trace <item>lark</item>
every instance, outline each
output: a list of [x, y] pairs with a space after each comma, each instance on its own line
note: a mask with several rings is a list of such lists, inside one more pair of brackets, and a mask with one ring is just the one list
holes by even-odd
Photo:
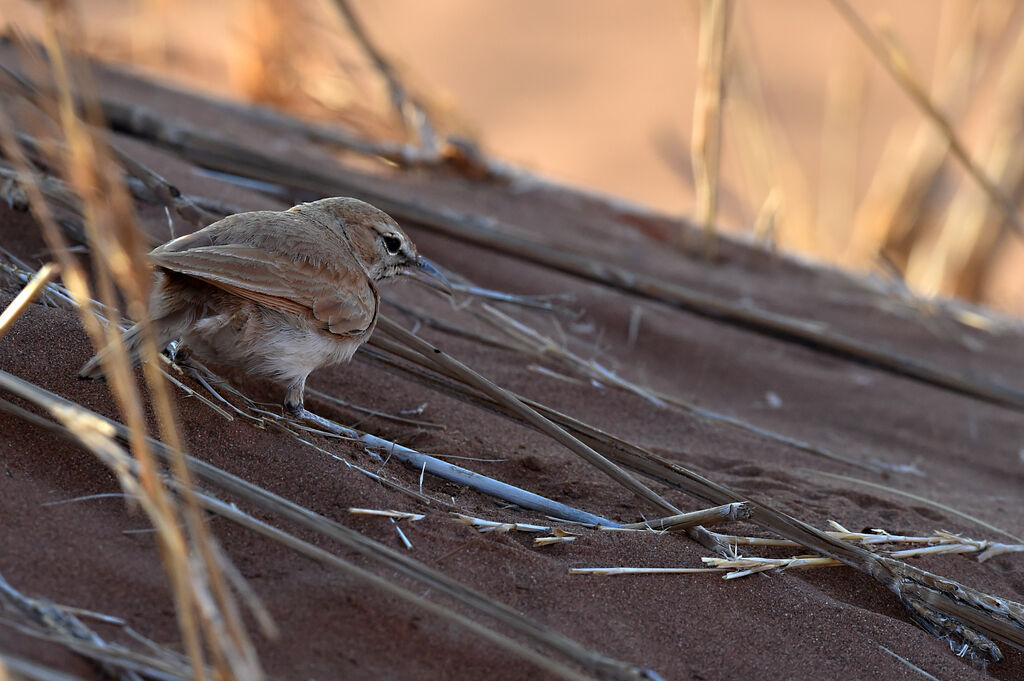
[[[407, 273], [437, 288], [448, 289], [448, 284], [434, 264], [418, 255], [416, 247], [389, 214], [354, 198], [327, 198], [279, 212], [265, 211], [234, 214], [189, 235], [178, 237], [148, 254], [155, 267], [155, 279], [148, 308], [160, 349], [177, 340], [179, 357], [184, 350], [202, 360], [242, 367], [246, 372], [287, 382], [284, 408], [294, 416], [304, 416], [304, 386], [309, 373], [321, 367], [346, 362], [372, 333], [381, 307], [378, 286]], [[135, 325], [122, 338], [134, 363], [139, 363], [140, 326]], [[99, 353], [81, 368], [80, 376], [90, 378], [101, 376]]]

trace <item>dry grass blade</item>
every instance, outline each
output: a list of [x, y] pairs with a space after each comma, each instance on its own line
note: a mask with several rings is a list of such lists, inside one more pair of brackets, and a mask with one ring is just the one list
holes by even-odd
[[433, 363], [443, 372], [452, 375], [473, 388], [482, 392], [499, 404], [509, 409], [520, 418], [558, 442], [642, 498], [663, 509], [678, 513], [678, 509], [652, 490], [597, 452], [527, 405], [512, 393], [484, 378], [461, 363], [386, 317], [381, 315], [377, 323], [377, 328], [393, 337]]
[[[181, 453], [174, 453], [158, 441], [150, 439], [149, 443], [156, 455], [167, 463], [176, 455], [184, 458], [194, 476], [206, 484], [234, 495], [277, 517], [290, 521], [325, 538], [332, 539], [380, 564], [414, 579], [431, 589], [445, 594], [498, 621], [538, 644], [560, 653], [602, 678], [619, 679], [659, 679], [655, 672], [605, 657], [584, 647], [554, 630], [526, 618], [511, 608], [493, 600], [403, 553], [378, 543], [350, 529], [209, 464]], [[510, 639], [390, 582], [245, 514], [232, 505], [222, 503], [197, 491], [196, 498], [205, 508], [268, 536], [302, 553], [352, 572], [393, 593], [433, 612], [465, 625], [471, 630], [524, 656], [541, 666], [569, 679], [586, 679], [590, 678], [546, 656], [521, 646]], [[132, 436], [128, 428], [0, 370], [0, 387], [53, 412], [76, 415], [80, 419], [100, 424], [123, 440]], [[0, 407], [33, 424], [68, 437], [75, 437], [68, 429], [5, 401], [0, 401]], [[181, 481], [174, 481], [175, 488], [181, 490]]]
[[700, 568], [678, 567], [596, 567], [592, 568], [572, 568], [568, 569], [569, 574], [609, 576], [639, 574], [693, 574], [715, 572], [723, 572], [725, 568]]
[[513, 523], [492, 521], [474, 517], [459, 513], [453, 513], [457, 521], [475, 528], [481, 533], [495, 533], [500, 534], [512, 531], [531, 532], [542, 532], [549, 531], [551, 527], [522, 523]]
[[545, 336], [532, 327], [513, 318], [488, 304], [483, 304], [478, 308], [473, 307], [472, 312], [477, 316], [512, 339], [521, 350], [530, 352], [536, 356], [546, 358], [599, 382], [633, 393], [660, 407], [665, 406], [665, 401], [648, 390], [623, 379], [595, 360], [587, 361], [571, 351], [564, 344], [560, 344]]
[[[96, 347], [110, 345], [103, 366], [120, 409], [128, 422], [132, 452], [139, 463], [136, 477], [123, 475], [118, 466], [120, 450], [110, 444], [108, 431], [93, 420], [74, 420], [66, 424], [86, 447], [115, 469], [127, 490], [136, 492], [160, 539], [158, 545], [169, 575], [183, 638], [197, 679], [203, 671], [207, 649], [219, 674], [236, 679], [260, 679], [263, 674], [218, 563], [213, 542], [186, 483], [180, 508], [162, 484], [146, 435], [147, 430], [141, 399], [116, 323], [103, 328], [93, 308], [89, 279], [80, 263], [72, 256], [15, 135], [4, 119], [3, 144], [5, 154], [20, 172], [20, 181], [48, 245], [61, 265], [64, 279], [79, 304], [82, 320]], [[98, 107], [88, 96], [90, 79], [82, 63], [64, 53], [64, 46], [75, 44], [71, 36], [81, 35], [68, 5], [48, 4], [44, 40], [54, 83], [53, 96], [35, 102], [58, 120], [65, 144], [55, 148], [51, 166], [63, 169], [69, 187], [78, 195], [94, 262], [93, 273], [101, 302], [110, 310], [122, 296], [131, 315], [143, 322], [143, 356], [153, 361], [158, 354], [145, 318], [150, 274], [144, 259], [144, 241], [136, 223], [131, 198], [124, 187], [104, 145], [91, 132], [80, 116], [96, 116]], [[171, 401], [157, 362], [150, 361], [144, 370], [162, 434], [175, 450], [180, 449]], [[171, 462], [182, 479], [188, 482], [188, 473], [181, 458]], [[52, 413], [59, 419], [78, 419], [76, 414], [60, 408]]]
[[386, 82], [393, 105], [407, 130], [411, 127], [415, 129], [419, 145], [424, 156], [428, 158], [435, 158], [439, 157], [437, 134], [426, 110], [419, 101], [409, 94], [394, 68], [370, 40], [362, 24], [356, 16], [347, 0], [334, 0], [335, 6], [362, 50]]
[[553, 531], [552, 536], [538, 537], [534, 539], [534, 546], [539, 547], [562, 543], [567, 543], [575, 541], [577, 539], [578, 535], [559, 529]]
[[177, 213], [190, 224], [196, 227], [203, 227], [215, 221], [220, 217], [204, 209], [161, 176], [112, 144], [110, 148], [118, 163], [129, 173], [136, 178], [163, 204], [174, 208]]
[[[979, 553], [978, 560], [982, 562], [993, 555], [1024, 551], [1024, 545], [1008, 545], [968, 539], [940, 531], [930, 537], [912, 537], [878, 534], [852, 533], [845, 530], [841, 532], [829, 532], [828, 535], [846, 541], [853, 541], [863, 545], [885, 543], [923, 543], [929, 546], [885, 551], [890, 558], [905, 558], [944, 553]], [[724, 579], [733, 579], [771, 570], [805, 569], [841, 566], [845, 564], [835, 558], [812, 555], [805, 555], [783, 558], [773, 558], [742, 556], [737, 553], [727, 558], [713, 557], [701, 557], [702, 562], [719, 570], [727, 570]], [[767, 538], [718, 535], [721, 539], [729, 541], [733, 546], [799, 546], [793, 541]], [[660, 570], [639, 568], [634, 574], [653, 574]], [[615, 530], [636, 530], [638, 523], [633, 526], [623, 526]], [[614, 574], [628, 574], [626, 567]]]
[[472, 313], [499, 330], [515, 342], [509, 345], [457, 328], [429, 316], [417, 315], [416, 319], [448, 333], [473, 339], [479, 342], [529, 354], [553, 361], [575, 373], [639, 396], [659, 407], [674, 407], [703, 420], [732, 427], [814, 455], [872, 472], [880, 472], [880, 466], [860, 462], [828, 450], [751, 424], [745, 421], [708, 410], [674, 396], [635, 384], [603, 366], [595, 360], [585, 360], [566, 347], [543, 335], [533, 328], [485, 304], [478, 308], [471, 308]]
[[[846, 543], [767, 505], [753, 500], [681, 466], [556, 412], [532, 405], [547, 416], [563, 424], [620, 465], [705, 501], [720, 504], [747, 502], [751, 513], [750, 521], [825, 557], [834, 559], [870, 575], [892, 591], [907, 604], [916, 618], [923, 617], [922, 612], [930, 613], [929, 631], [971, 645], [978, 653], [1001, 659], [998, 648], [972, 636], [985, 632], [1013, 645], [1024, 646], [1024, 618], [1008, 624], [991, 612], [978, 616], [979, 603], [991, 597], [895, 560], [878, 556], [863, 548]], [[501, 405], [468, 390], [460, 390], [456, 382], [436, 383], [456, 396], [468, 397], [481, 406], [507, 414]], [[704, 545], [710, 547], [717, 545], [721, 537], [705, 535]], [[962, 593], [969, 593], [974, 605], [962, 606]], [[925, 589], [931, 595], [926, 604], [917, 593]], [[391, 346], [399, 355], [409, 357], [400, 347]], [[1009, 613], [1022, 606], [1012, 604], [1005, 608]]]
[[129, 649], [121, 645], [108, 642], [86, 626], [70, 609], [45, 600], [29, 598], [17, 590], [0, 574], [0, 602], [21, 615], [24, 622], [4, 623], [14, 626], [24, 633], [60, 644], [96, 662], [104, 673], [124, 681], [141, 681], [142, 677], [180, 681], [192, 678], [192, 671], [186, 661], [170, 650], [160, 649], [160, 655], [152, 655]]
[[843, 566], [841, 562], [835, 559], [818, 556], [798, 556], [787, 558], [767, 558], [738, 556], [733, 558], [727, 559], [712, 557], [703, 557], [702, 562], [715, 568], [728, 571], [723, 575], [723, 579], [735, 579], [770, 570], [809, 569], [822, 567]]
[[737, 142], [726, 146], [726, 151], [732, 153], [734, 162], [741, 170], [746, 190], [746, 205], [759, 208], [755, 236], [768, 240], [769, 251], [776, 252], [776, 239], [781, 239], [792, 247], [805, 250], [812, 248], [813, 201], [807, 176], [785, 130], [783, 123], [770, 105], [760, 67], [764, 59], [754, 51], [755, 41], [748, 21], [741, 21], [745, 13], [739, 12], [733, 30], [737, 37], [729, 43], [734, 52], [728, 73], [730, 134]]
[[984, 191], [990, 201], [998, 207], [1004, 219], [1019, 234], [1024, 234], [1024, 229], [1017, 214], [1015, 204], [972, 158], [951, 124], [931, 99], [917, 77], [912, 73], [907, 59], [895, 46], [879, 37], [845, 0], [828, 0], [922, 112], [931, 120], [948, 142], [950, 151]]
[[[940, 225], [934, 244], [914, 249], [907, 262], [906, 279], [925, 295], [934, 295], [942, 291], [951, 291], [969, 298], [976, 297], [982, 293], [983, 282], [988, 274], [988, 260], [1000, 246], [1005, 232], [1002, 228], [1004, 221], [983, 192], [964, 190], [956, 194]], [[1006, 59], [1007, 64], [1000, 76], [995, 94], [996, 102], [985, 130], [983, 165], [985, 172], [1007, 192], [1013, 194], [1024, 176], [1024, 154], [1018, 153], [1024, 131], [1019, 119], [1019, 103], [1024, 97], [1024, 40], [1018, 39]]]
[[[45, 176], [37, 181], [39, 193], [54, 205], [73, 213], [77, 215], [81, 215], [81, 205], [77, 195], [70, 191], [65, 183], [57, 178], [50, 176]], [[0, 178], [3, 182], [0, 186], [0, 197], [11, 206], [20, 209], [27, 209], [30, 203], [22, 184], [17, 171], [4, 167], [0, 167]], [[17, 137], [22, 138], [22, 134]]]
[[977, 517], [958, 510], [945, 504], [908, 492], [889, 486], [848, 476], [811, 469], [803, 469], [808, 473], [829, 478], [850, 482], [912, 499], [917, 502], [923, 503], [945, 512], [955, 515], [1018, 542], [1024, 543], [1024, 539], [1002, 529]]
[[34, 300], [53, 278], [59, 274], [59, 267], [53, 263], [46, 263], [3, 311], [0, 315], [0, 340], [4, 336], [15, 321]]
[[863, 68], [859, 64], [844, 62], [829, 71], [827, 78], [819, 167], [814, 238], [815, 253], [828, 254], [838, 253], [849, 237], [842, 233], [849, 228], [849, 216], [853, 214], [858, 153], [861, 145], [860, 125], [864, 108], [865, 80]]
[[82, 677], [74, 675], [25, 659], [0, 652], [0, 681], [14, 681], [20, 678], [29, 679], [33, 681], [85, 681]]
[[415, 427], [424, 430], [445, 430], [444, 424], [409, 418], [364, 407], [347, 402], [337, 397], [312, 388], [307, 387], [305, 391], [307, 395], [322, 399], [332, 404], [364, 414], [392, 422]]
[[[914, 241], [911, 232], [919, 231], [929, 206], [929, 200], [942, 177], [949, 150], [948, 142], [929, 120], [923, 120], [913, 132], [898, 127], [894, 130], [877, 166], [866, 194], [857, 208], [844, 260], [855, 265], [868, 263], [897, 243]], [[942, 10], [940, 37], [941, 53], [948, 54], [948, 59], [937, 58], [934, 74], [932, 78], [936, 101], [952, 120], [958, 119], [972, 101], [971, 89], [974, 73], [984, 65], [975, 38], [981, 8], [963, 3], [944, 2]]]
[[460, 484], [466, 485], [480, 492], [538, 512], [576, 522], [614, 525], [618, 523], [553, 500], [461, 467], [379, 437], [337, 424], [321, 417], [316, 417], [315, 424], [319, 429], [318, 433], [343, 437], [359, 442], [371, 450], [414, 467], [423, 475], [427, 473]]
[[704, 230], [704, 251], [707, 258], [714, 254], [715, 223], [717, 215], [722, 123], [723, 75], [728, 17], [732, 0], [701, 0], [698, 56], [699, 82], [694, 104], [691, 158], [696, 186], [697, 224]]
[[[898, 558], [944, 553], [977, 553], [979, 562], [983, 562], [994, 556], [1010, 553], [1024, 552], [1024, 544], [1007, 544], [985, 540], [977, 540], [940, 530], [928, 536], [918, 536], [896, 535], [877, 529], [870, 532], [850, 532], [837, 523], [830, 521], [834, 530], [826, 533], [832, 537], [866, 546], [875, 546], [885, 544], [900, 544], [923, 545], [912, 548], [887, 551], [890, 556]], [[755, 546], [794, 547], [799, 545], [789, 540], [763, 537], [750, 537], [730, 535], [718, 535], [721, 539], [733, 546]]]
[[925, 671], [916, 665], [884, 646], [879, 645], [880, 649], [890, 655], [909, 668], [917, 672], [929, 681], [941, 681], [937, 677]]
[[390, 518], [394, 520], [407, 520], [414, 521], [423, 519], [426, 515], [417, 513], [407, 512], [392, 510], [374, 509], [350, 507], [347, 512], [357, 515], [364, 515]]

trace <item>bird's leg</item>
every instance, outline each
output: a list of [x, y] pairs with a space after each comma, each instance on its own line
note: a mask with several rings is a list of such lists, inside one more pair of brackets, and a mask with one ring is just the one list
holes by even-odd
[[308, 414], [304, 407], [304, 391], [307, 375], [303, 375], [292, 382], [288, 387], [284, 402], [284, 406], [287, 413], [294, 417], [302, 418], [304, 414]]
[[[360, 433], [353, 429], [339, 424], [329, 419], [320, 416], [308, 410], [303, 407], [299, 407], [298, 411], [292, 412], [290, 407], [286, 406], [293, 417], [301, 421], [304, 421], [324, 431], [340, 437], [351, 439], [359, 439]], [[376, 459], [381, 460], [380, 456], [372, 452], [368, 452]]]

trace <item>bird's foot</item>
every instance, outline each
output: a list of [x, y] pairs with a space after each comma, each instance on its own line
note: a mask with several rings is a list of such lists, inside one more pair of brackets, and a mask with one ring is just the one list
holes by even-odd
[[168, 358], [175, 364], [180, 364], [188, 360], [191, 354], [188, 348], [179, 340], [174, 340], [168, 343], [164, 351]]
[[300, 420], [304, 419], [308, 415], [314, 415], [306, 410], [302, 401], [296, 402], [286, 398], [284, 402], [284, 410], [287, 415]]

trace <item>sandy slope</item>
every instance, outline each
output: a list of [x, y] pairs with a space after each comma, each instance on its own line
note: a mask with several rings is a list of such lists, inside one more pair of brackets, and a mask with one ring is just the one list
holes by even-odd
[[[1006, 540], [980, 526], [917, 501], [816, 475], [815, 470], [854, 476], [940, 501], [1024, 537], [1019, 412], [633, 296], [443, 237], [414, 224], [405, 225], [422, 252], [484, 286], [525, 294], [571, 293], [582, 317], [558, 322], [575, 348], [654, 388], [866, 463], [914, 464], [923, 475], [880, 476], [648, 402], [622, 391], [568, 382], [525, 368], [536, 360], [427, 329], [424, 335], [499, 383], [576, 416], [821, 527], [831, 518], [847, 526], [921, 535], [940, 528], [979, 538]], [[194, 454], [394, 547], [400, 544], [390, 522], [349, 516], [349, 505], [426, 512], [426, 519], [404, 526], [415, 557], [608, 655], [654, 668], [666, 679], [806, 678], [919, 679], [920, 675], [880, 649], [883, 645], [941, 679], [1011, 679], [1024, 674], [1024, 655], [1009, 648], [1001, 665], [970, 665], [912, 624], [900, 604], [871, 579], [844, 568], [725, 581], [715, 576], [585, 577], [567, 575], [569, 566], [698, 566], [704, 549], [682, 537], [586, 533], [572, 544], [536, 549], [526, 535], [481, 535], [451, 520], [444, 504], [425, 505], [380, 486], [284, 435], [226, 422], [197, 401], [180, 399], [178, 407], [186, 439]], [[985, 334], [949, 323], [940, 330], [856, 281], [727, 243], [717, 263], [678, 257], [657, 238], [672, 226], [656, 217], [628, 214], [586, 197], [538, 188], [477, 184], [451, 177], [408, 176], [365, 180], [395, 194], [498, 217], [524, 233], [759, 308], [825, 321], [837, 330], [946, 367], [1022, 385], [1021, 333], [1008, 329]], [[116, 498], [45, 507], [43, 503], [118, 489], [112, 475], [86, 452], [1, 415], [4, 474], [0, 478], [0, 573], [27, 593], [125, 618], [135, 630], [174, 646], [177, 626], [151, 534], [122, 533], [145, 527], [145, 520]], [[220, 520], [212, 520], [214, 531], [279, 623], [279, 640], [257, 638], [262, 660], [274, 678], [535, 679], [533, 667], [449, 625]], [[447, 429], [421, 432], [370, 418], [362, 427], [427, 451], [492, 460], [466, 463], [476, 470], [613, 519], [632, 522], [658, 513], [546, 438], [358, 361], [314, 374], [310, 385], [376, 409], [395, 411], [427, 404], [423, 416]], [[34, 305], [0, 344], [0, 367], [111, 417], [117, 416], [105, 386], [74, 377], [92, 351], [73, 312]], [[209, 104], [109, 73], [102, 80], [103, 91], [249, 143], [287, 151], [296, 161], [330, 169], [333, 161], [320, 149]], [[1024, 558], [1009, 554], [982, 564], [963, 556], [929, 558], [917, 564], [1000, 596], [1024, 601]], [[171, 156], [133, 144], [130, 148], [183, 189], [251, 208], [274, 205], [274, 201], [209, 180]], [[470, 490], [427, 478], [422, 491], [466, 513], [497, 520], [546, 522], [534, 514], [504, 509]], [[23, 258], [38, 264], [42, 245], [29, 218], [0, 204], [0, 242]], [[73, 656], [0, 627], [0, 649], [51, 662], [87, 677], [96, 672]], [[280, 400], [281, 387], [228, 372], [249, 395], [272, 402]], [[367, 454], [342, 442], [317, 442], [341, 456], [371, 467]], [[383, 472], [409, 487], [418, 487], [419, 473], [388, 462]], [[312, 399], [310, 406], [341, 421], [361, 418]], [[153, 235], [167, 228], [162, 210], [142, 213]], [[658, 489], [687, 510], [702, 506], [672, 490]], [[523, 317], [556, 336], [551, 319], [534, 313]], [[427, 304], [416, 291], [402, 290], [402, 298]], [[475, 326], [454, 312], [440, 310], [454, 322]], [[639, 318], [639, 332], [630, 340], [630, 317]]]

